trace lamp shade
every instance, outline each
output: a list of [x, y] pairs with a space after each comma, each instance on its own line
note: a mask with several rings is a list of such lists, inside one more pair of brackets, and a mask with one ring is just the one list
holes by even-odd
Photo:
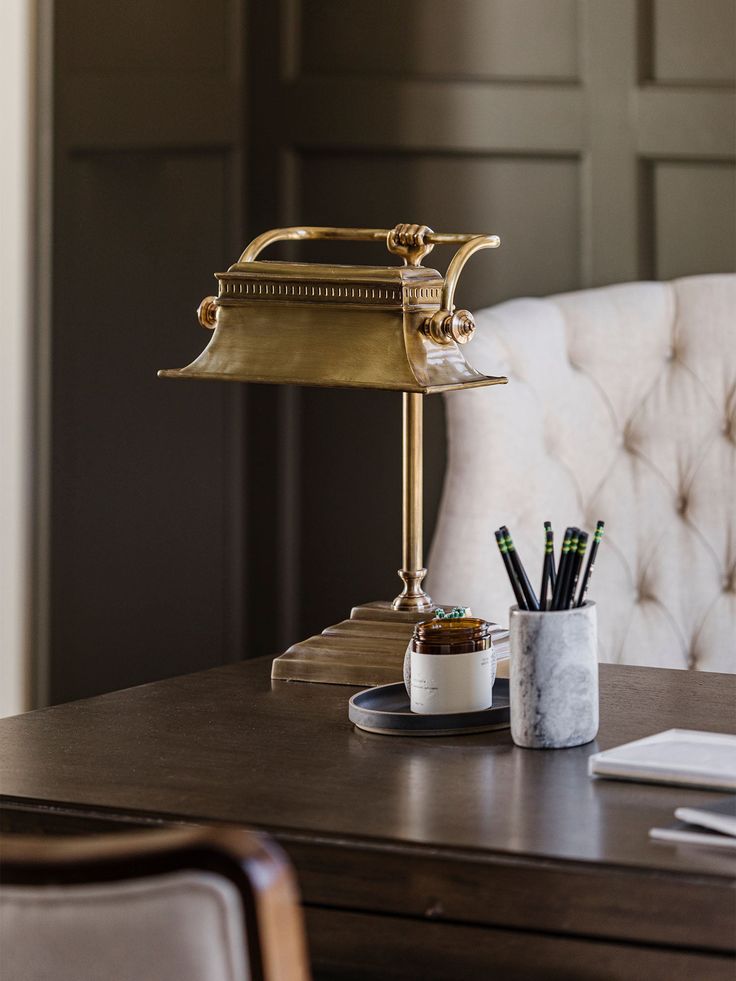
[[[471, 367], [461, 349], [475, 327], [470, 313], [454, 310], [453, 293], [460, 269], [473, 251], [498, 245], [496, 236], [437, 236], [424, 226], [398, 226], [394, 230], [301, 228], [273, 230], [255, 240], [226, 272], [215, 274], [219, 284], [218, 296], [206, 299], [200, 307], [200, 322], [214, 331], [203, 354], [185, 368], [159, 371], [162, 377], [224, 380], [393, 390], [424, 394], [506, 382], [504, 377], [486, 376]], [[333, 265], [255, 260], [255, 256], [270, 242], [302, 238], [380, 239], [386, 241], [390, 251], [403, 257], [405, 265], [382, 266]], [[443, 241], [461, 242], [461, 247], [445, 276], [420, 264], [422, 256]]]

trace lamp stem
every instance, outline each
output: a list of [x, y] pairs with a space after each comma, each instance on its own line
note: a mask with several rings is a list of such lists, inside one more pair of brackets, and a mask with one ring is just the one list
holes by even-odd
[[414, 612], [428, 610], [432, 607], [432, 600], [424, 591], [421, 584], [426, 574], [423, 562], [423, 395], [404, 392], [403, 397], [402, 496], [402, 567], [398, 573], [404, 584], [403, 590], [392, 603], [394, 609]]

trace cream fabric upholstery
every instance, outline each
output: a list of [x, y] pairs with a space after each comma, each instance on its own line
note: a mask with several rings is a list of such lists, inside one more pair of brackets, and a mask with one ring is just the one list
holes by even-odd
[[429, 560], [428, 590], [438, 601], [469, 604], [475, 613], [504, 622], [513, 599], [493, 537], [495, 527], [509, 525], [520, 554], [538, 588], [545, 518], [553, 521], [557, 547], [565, 525], [576, 524], [592, 530], [598, 517], [606, 520], [606, 536], [600, 548], [590, 598], [598, 601], [601, 661], [736, 672], [736, 275], [688, 277], [671, 283], [632, 283], [538, 299], [518, 299], [481, 312], [469, 355], [478, 370], [509, 376], [509, 385], [447, 395], [449, 457], [439, 521]]
[[0, 893], [0, 976], [6, 981], [198, 981], [248, 981], [242, 902], [236, 887], [223, 876], [193, 870], [105, 884], [62, 886], [5, 886]]

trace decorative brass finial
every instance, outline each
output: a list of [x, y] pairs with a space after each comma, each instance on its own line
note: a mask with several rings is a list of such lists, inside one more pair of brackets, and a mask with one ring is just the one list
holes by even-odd
[[476, 328], [475, 322], [471, 313], [466, 310], [461, 310], [451, 313], [446, 310], [440, 310], [425, 320], [422, 326], [422, 332], [437, 344], [449, 344], [455, 342], [462, 344], [467, 343], [471, 338]]
[[416, 224], [402, 223], [395, 226], [388, 234], [386, 240], [388, 251], [402, 257], [406, 265], [413, 267], [419, 267], [424, 257], [433, 250], [434, 244], [427, 242], [426, 237], [433, 235], [433, 231], [429, 226]]
[[216, 325], [217, 299], [215, 296], [208, 296], [202, 300], [197, 309], [197, 316], [200, 324], [207, 329], [213, 329]]

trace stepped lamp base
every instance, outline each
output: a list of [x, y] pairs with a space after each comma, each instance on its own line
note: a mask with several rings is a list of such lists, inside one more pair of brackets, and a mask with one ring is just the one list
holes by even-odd
[[[430, 618], [433, 611], [409, 611], [395, 610], [390, 602], [378, 601], [355, 606], [352, 610], [350, 618], [327, 628], [321, 633], [293, 645], [272, 662], [272, 680], [299, 681], [367, 687], [403, 681], [404, 656], [416, 622]], [[443, 606], [448, 613], [452, 606]]]
[[433, 611], [406, 611], [393, 609], [391, 602], [377, 601], [356, 606], [352, 609], [350, 618], [327, 628], [322, 633], [295, 644], [272, 662], [272, 679], [349, 685], [366, 687], [402, 681], [404, 656], [416, 622], [430, 618]]

